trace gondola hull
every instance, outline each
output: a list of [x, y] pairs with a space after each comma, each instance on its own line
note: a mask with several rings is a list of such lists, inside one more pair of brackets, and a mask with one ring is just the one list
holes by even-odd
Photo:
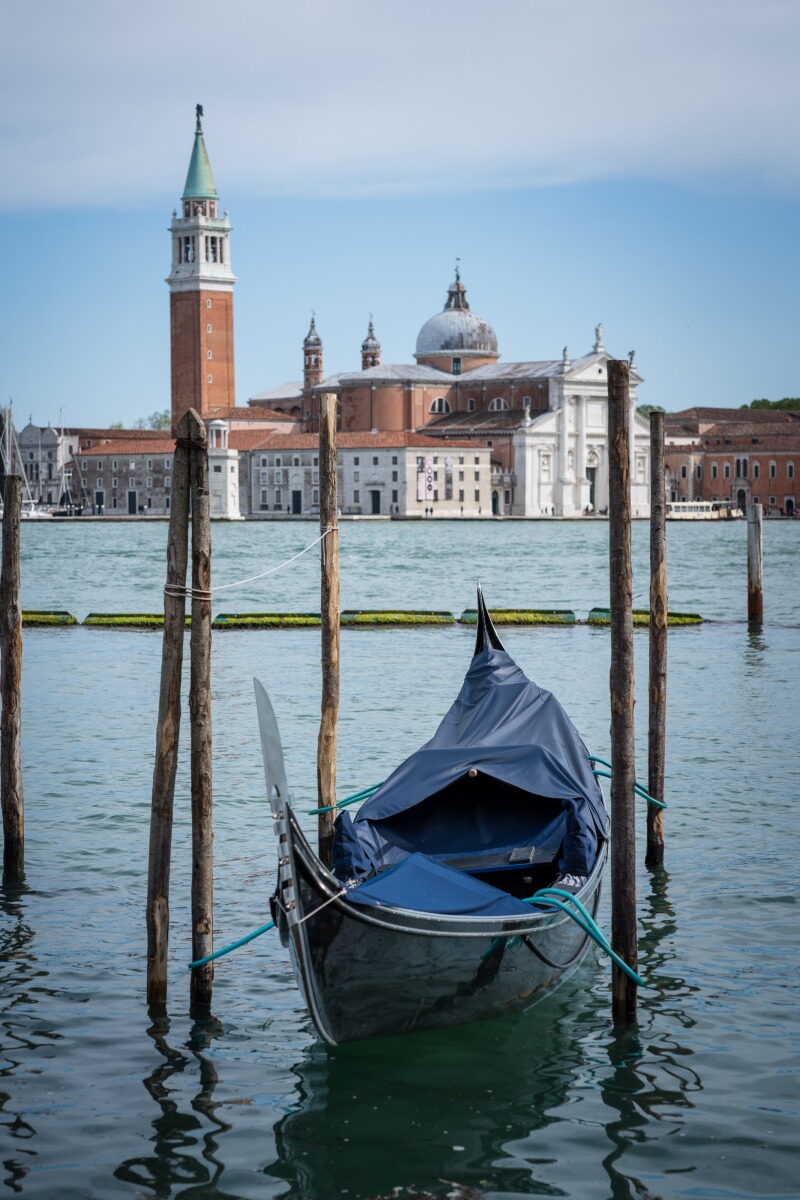
[[[273, 907], [280, 934], [289, 945], [298, 982], [319, 1034], [331, 1045], [477, 1021], [525, 1009], [551, 993], [577, 970], [591, 943], [580, 926], [554, 909], [532, 908], [529, 917], [449, 917], [398, 908], [364, 908], [348, 900], [339, 881], [327, 871], [310, 848], [288, 803], [279, 820], [283, 868]], [[604, 851], [579, 896], [590, 912], [596, 913], [600, 892]]]

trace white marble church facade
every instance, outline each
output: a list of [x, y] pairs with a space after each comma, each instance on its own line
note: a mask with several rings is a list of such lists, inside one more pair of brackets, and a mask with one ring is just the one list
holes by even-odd
[[[546, 412], [532, 415], [527, 408], [525, 418], [513, 435], [515, 484], [512, 515], [533, 517], [547, 515], [569, 517], [605, 511], [608, 505], [607, 361], [609, 357], [602, 344], [602, 327], [597, 327], [593, 353], [571, 362], [564, 353], [560, 369], [550, 377], [550, 407]], [[648, 517], [650, 512], [649, 424], [636, 413], [638, 383], [642, 379], [632, 367], [630, 374], [630, 447], [631, 509], [633, 516]]]

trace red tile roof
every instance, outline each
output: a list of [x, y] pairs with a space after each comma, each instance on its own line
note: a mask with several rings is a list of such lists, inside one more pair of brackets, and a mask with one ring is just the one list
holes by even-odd
[[[433, 438], [412, 432], [379, 432], [375, 434], [367, 432], [344, 433], [337, 433], [337, 447], [343, 449], [364, 449], [431, 448], [442, 450], [443, 446], [485, 447], [486, 443], [478, 439], [447, 439], [446, 443], [440, 438]], [[319, 439], [317, 433], [299, 434], [275, 434], [270, 438], [268, 449], [276, 451], [307, 450], [319, 447]]]
[[137, 430], [134, 434], [128, 431], [126, 439], [119, 439], [107, 440], [102, 443], [83, 449], [80, 454], [80, 458], [95, 457], [106, 457], [110, 455], [165, 454], [173, 454], [175, 449], [175, 441], [169, 432], [159, 432], [159, 438], [140, 438]]

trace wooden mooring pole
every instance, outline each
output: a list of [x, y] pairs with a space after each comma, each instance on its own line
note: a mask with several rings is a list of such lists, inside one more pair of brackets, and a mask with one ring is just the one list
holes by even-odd
[[747, 553], [748, 575], [748, 622], [753, 625], [760, 625], [763, 621], [763, 574], [762, 551], [762, 509], [759, 501], [755, 501], [747, 508]]
[[[648, 793], [663, 802], [664, 796], [668, 614], [666, 551], [664, 448], [664, 412], [651, 412], [650, 417], [651, 484], [650, 555], [649, 684], [648, 763]], [[647, 841], [645, 865], [652, 870], [664, 864], [664, 811], [655, 805], [647, 804]]]
[[[189, 703], [191, 731], [192, 855], [192, 883], [191, 892], [193, 961], [213, 953], [213, 849], [211, 687], [210, 682], [211, 648], [211, 559], [209, 469], [205, 426], [195, 412], [190, 409], [192, 537], [192, 615], [190, 645], [191, 666]], [[209, 1006], [212, 998], [213, 963], [192, 970], [190, 999], [193, 1006]]]
[[190, 416], [187, 412], [179, 424], [173, 464], [171, 502], [167, 555], [167, 584], [164, 601], [164, 625], [161, 678], [152, 797], [147, 906], [147, 998], [149, 1004], [165, 1004], [167, 999], [167, 960], [169, 929], [169, 891], [174, 792], [177, 763], [181, 714], [181, 690], [186, 604], [185, 588], [188, 557], [189, 468], [190, 452]]
[[[633, 432], [629, 427], [629, 366], [626, 361], [609, 360], [608, 367], [610, 614], [611, 666], [610, 671], [611, 727], [611, 826], [612, 948], [635, 972], [637, 967], [634, 799], [635, 795], [634, 696], [631, 543], [630, 442]], [[615, 1025], [625, 1025], [636, 1019], [637, 987], [614, 963], [612, 969], [612, 1009]]]
[[336, 431], [337, 409], [337, 396], [326, 392], [320, 396], [319, 470], [320, 492], [321, 571], [321, 632], [322, 692], [317, 774], [319, 807], [329, 809], [318, 816], [318, 850], [321, 861], [329, 866], [336, 808], [336, 766], [339, 699], [340, 607]]
[[3, 866], [8, 875], [21, 875], [24, 868], [24, 807], [21, 756], [21, 705], [22, 649], [20, 597], [20, 521], [22, 505], [22, 481], [20, 477], [7, 474], [3, 489], [4, 512], [2, 526], [2, 573], [0, 577], [0, 653], [2, 657], [0, 686], [2, 710], [0, 717], [0, 786], [4, 840]]

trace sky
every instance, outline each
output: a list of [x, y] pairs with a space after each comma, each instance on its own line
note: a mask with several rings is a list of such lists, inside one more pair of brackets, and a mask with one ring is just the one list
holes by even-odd
[[444, 303], [458, 257], [470, 304], [496, 330], [502, 363], [589, 353], [599, 321], [609, 352], [622, 358], [635, 349], [641, 401], [676, 410], [696, 404], [739, 406], [759, 397], [800, 396], [797, 362], [800, 173], [800, 7], [795, 0], [441, 0], [305, 0], [301, 6], [268, 0], [193, 1], [9, 0], [0, 47], [0, 219], [4, 227], [0, 323], [0, 399], [14, 402], [15, 424], [126, 425], [170, 405], [169, 293], [171, 211], [179, 204], [192, 149], [197, 102], [220, 201], [233, 222], [236, 402], [302, 374], [302, 343], [313, 310], [323, 343], [325, 373], [356, 369], [371, 313], [385, 362], [412, 363], [418, 330]]

